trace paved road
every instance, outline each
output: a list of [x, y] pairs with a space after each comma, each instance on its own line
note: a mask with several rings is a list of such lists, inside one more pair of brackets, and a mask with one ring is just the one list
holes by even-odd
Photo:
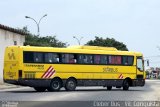
[[13, 89], [0, 90], [0, 101], [160, 101], [160, 81], [158, 80], [148, 80], [147, 82], [146, 80], [146, 85], [143, 87], [130, 87], [129, 91], [123, 91], [122, 89], [118, 89], [114, 88], [110, 91], [107, 91], [106, 88], [102, 87], [79, 87], [75, 90], [77, 91], [68, 92], [63, 89], [59, 92], [35, 92], [32, 88], [26, 87], [19, 88]]

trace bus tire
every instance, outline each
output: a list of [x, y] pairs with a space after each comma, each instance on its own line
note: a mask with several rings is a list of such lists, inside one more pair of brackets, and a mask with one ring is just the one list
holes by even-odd
[[76, 84], [77, 86], [76, 80], [74, 78], [70, 78], [66, 81], [65, 88], [67, 91], [74, 91], [76, 88]]
[[112, 86], [107, 86], [107, 90], [112, 90]]
[[55, 91], [59, 91], [62, 86], [62, 81], [60, 79], [56, 78], [52, 80], [51, 79], [50, 85], [48, 89], [48, 91], [52, 91], [51, 92]]
[[34, 89], [38, 92], [44, 92], [46, 89], [47, 88], [41, 87], [34, 87]]
[[129, 83], [127, 79], [125, 79], [123, 83], [123, 90], [128, 90], [129, 88]]

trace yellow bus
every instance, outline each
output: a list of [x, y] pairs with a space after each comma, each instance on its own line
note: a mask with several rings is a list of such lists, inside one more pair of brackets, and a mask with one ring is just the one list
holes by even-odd
[[75, 90], [77, 86], [103, 86], [110, 90], [114, 87], [119, 88], [123, 88], [123, 90], [127, 90], [131, 87], [140, 86], [144, 86], [145, 82], [144, 62], [142, 53], [136, 52], [122, 51], [115, 49], [117, 48], [109, 47], [87, 46], [72, 46], [65, 48], [45, 47], [23, 46], [10, 46], [6, 47], [4, 59], [4, 69], [3, 74], [4, 78], [4, 82], [17, 85], [33, 87], [37, 91], [42, 92], [46, 90], [51, 91], [59, 91], [63, 86], [66, 90], [71, 91]]

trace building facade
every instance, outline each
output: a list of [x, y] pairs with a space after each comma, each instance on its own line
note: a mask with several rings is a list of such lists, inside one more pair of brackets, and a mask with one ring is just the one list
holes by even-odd
[[19, 45], [23, 45], [25, 41], [25, 35], [27, 35], [26, 33], [21, 30], [16, 29], [6, 26], [0, 24], [0, 82], [4, 81], [3, 80], [3, 66], [4, 56], [5, 48], [8, 46]]

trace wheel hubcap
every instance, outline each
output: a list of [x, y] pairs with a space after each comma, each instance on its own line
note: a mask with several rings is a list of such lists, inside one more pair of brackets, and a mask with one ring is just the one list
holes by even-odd
[[73, 81], [69, 81], [68, 84], [69, 87], [72, 88], [75, 86]]
[[59, 82], [55, 81], [56, 82], [53, 82], [52, 86], [54, 89], [58, 89], [59, 87]]

